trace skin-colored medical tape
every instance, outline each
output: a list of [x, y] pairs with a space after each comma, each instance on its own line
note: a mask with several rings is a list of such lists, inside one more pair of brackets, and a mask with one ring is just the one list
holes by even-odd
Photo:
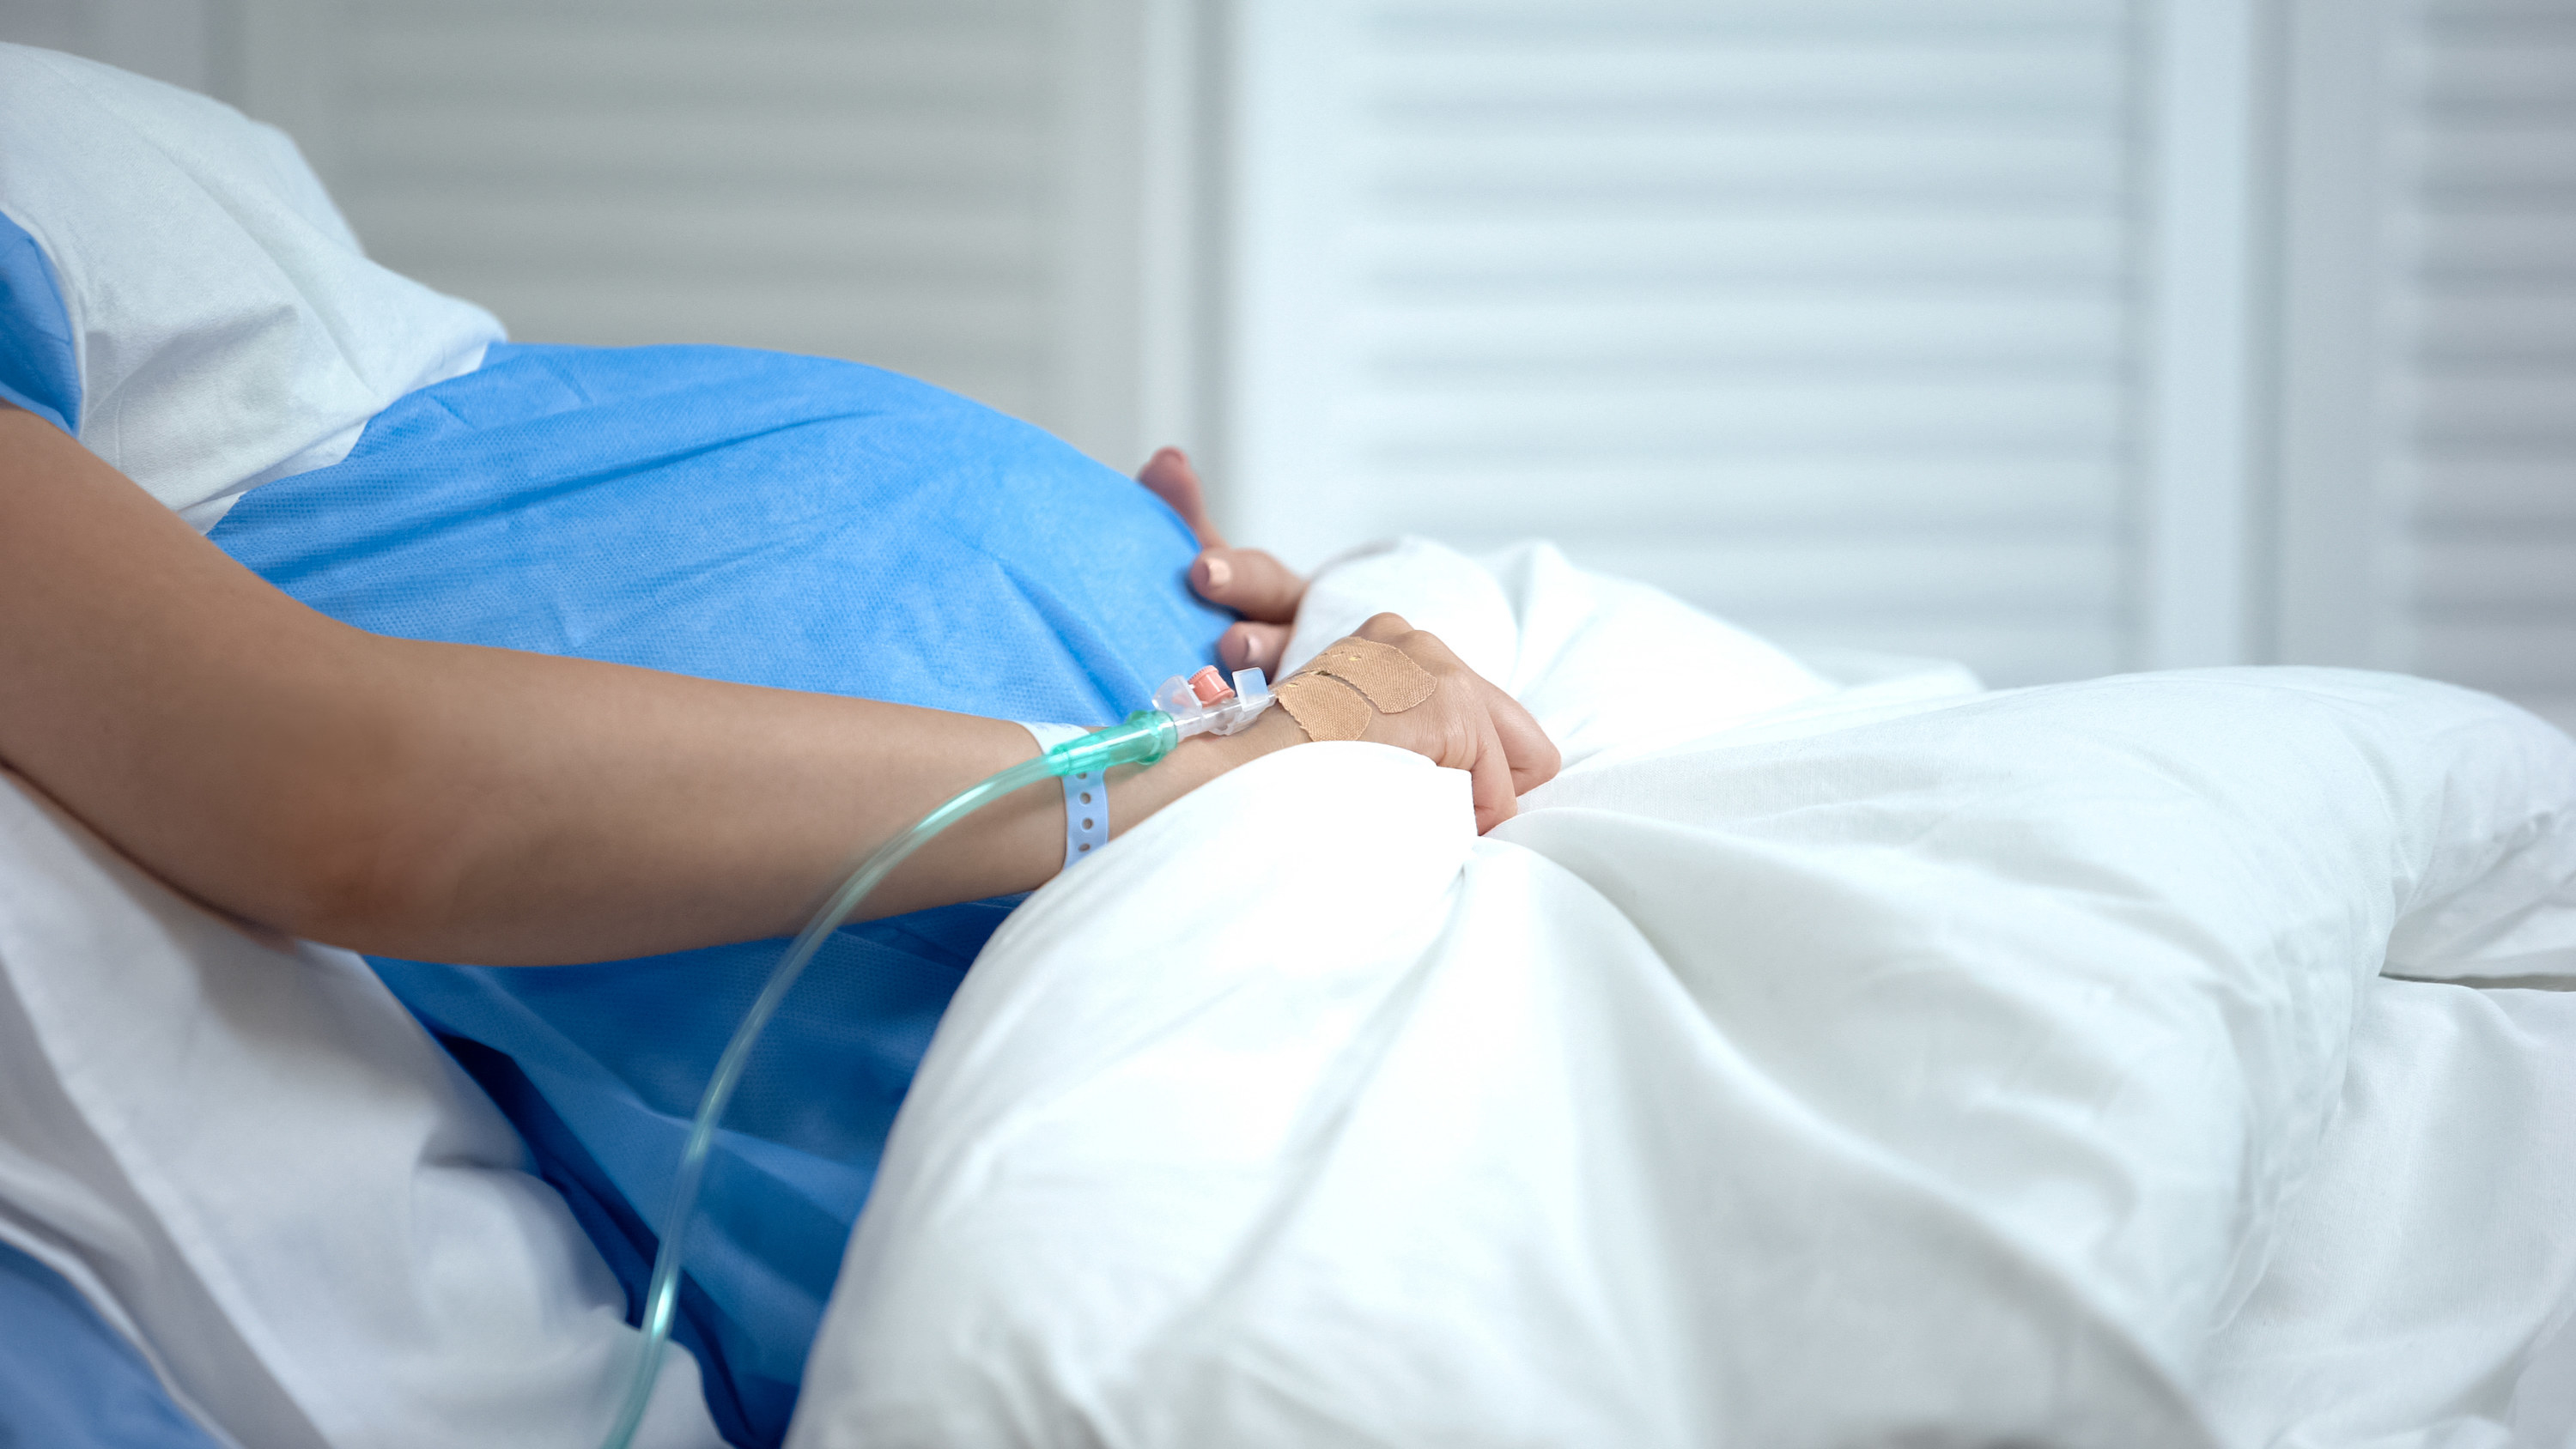
[[1324, 648], [1301, 672], [1282, 682], [1273, 693], [1281, 706], [1311, 739], [1318, 742], [1362, 739], [1374, 714], [1404, 712], [1431, 698], [1438, 681], [1404, 652], [1390, 645], [1350, 636]]

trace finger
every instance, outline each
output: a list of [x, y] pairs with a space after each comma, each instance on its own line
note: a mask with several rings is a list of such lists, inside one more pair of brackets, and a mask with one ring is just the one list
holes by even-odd
[[1137, 472], [1137, 481], [1175, 510], [1203, 548], [1226, 547], [1226, 541], [1208, 518], [1205, 506], [1204, 489], [1192, 463], [1180, 449], [1168, 446], [1157, 450]]
[[1293, 622], [1307, 584], [1267, 551], [1213, 547], [1204, 550], [1189, 569], [1191, 589], [1208, 601], [1230, 609], [1255, 622], [1282, 624]]
[[1516, 699], [1489, 681], [1479, 681], [1485, 684], [1490, 717], [1507, 760], [1516, 795], [1527, 792], [1555, 777], [1561, 768], [1561, 753], [1536, 720]]
[[1517, 801], [1514, 782], [1501, 741], [1489, 722], [1482, 730], [1478, 753], [1470, 767], [1472, 796], [1474, 803], [1477, 831], [1481, 835], [1517, 813]]
[[[1490, 751], [1478, 757], [1477, 795], [1480, 832], [1517, 812], [1517, 794], [1552, 779], [1561, 766], [1561, 755], [1534, 717], [1507, 693], [1475, 673], [1438, 636], [1412, 628], [1401, 616], [1384, 612], [1366, 621], [1357, 634], [1397, 646], [1441, 676], [1448, 686], [1472, 691], [1472, 700], [1459, 702], [1478, 716], [1480, 736]], [[1497, 809], [1491, 797], [1498, 789], [1512, 797], [1508, 808]]]
[[1218, 657], [1228, 672], [1249, 668], [1260, 668], [1269, 676], [1276, 676], [1292, 631], [1288, 625], [1246, 622], [1239, 622], [1228, 629], [1218, 641]]
[[1436, 635], [1411, 628], [1401, 616], [1384, 612], [1371, 618], [1359, 631], [1360, 635], [1396, 645], [1426, 664], [1445, 663], [1479, 691], [1477, 699], [1503, 747], [1511, 775], [1519, 790], [1526, 791], [1553, 778], [1561, 767], [1561, 754], [1536, 720], [1514, 697], [1473, 671]]

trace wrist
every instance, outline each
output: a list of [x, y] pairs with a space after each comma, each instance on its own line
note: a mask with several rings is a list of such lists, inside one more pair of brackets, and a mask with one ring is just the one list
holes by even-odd
[[1226, 773], [1264, 755], [1307, 741], [1301, 729], [1284, 711], [1272, 709], [1234, 736], [1200, 735], [1185, 741], [1161, 762], [1147, 768], [1125, 767], [1110, 772], [1115, 801], [1110, 828], [1113, 836], [1151, 816], [1167, 804]]
[[1173, 796], [1189, 791], [1260, 757], [1295, 744], [1304, 743], [1306, 738], [1292, 717], [1275, 708], [1265, 712], [1253, 724], [1231, 736], [1202, 735], [1183, 742], [1161, 768], [1172, 770]]
[[1253, 724], [1232, 736], [1200, 738], [1212, 746], [1211, 759], [1215, 766], [1206, 777], [1210, 779], [1262, 756], [1307, 741], [1304, 731], [1285, 710], [1273, 707], [1262, 714]]

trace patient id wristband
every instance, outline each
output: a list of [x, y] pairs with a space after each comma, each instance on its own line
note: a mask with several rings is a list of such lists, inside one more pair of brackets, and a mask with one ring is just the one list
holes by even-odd
[[[1080, 771], [1061, 776], [1066, 812], [1064, 870], [1104, 848], [1109, 838], [1108, 796], [1102, 771]], [[1057, 744], [1090, 734], [1090, 728], [1075, 725], [1021, 722], [1021, 727], [1035, 738], [1041, 753]]]

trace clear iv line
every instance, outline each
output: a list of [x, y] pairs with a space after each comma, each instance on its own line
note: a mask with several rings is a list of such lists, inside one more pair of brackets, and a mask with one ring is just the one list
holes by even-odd
[[757, 1041], [784, 998], [822, 945], [896, 867], [940, 832], [987, 804], [1039, 780], [1128, 764], [1148, 765], [1160, 760], [1178, 744], [1185, 731], [1169, 712], [1151, 710], [1134, 712], [1124, 722], [1054, 746], [1037, 757], [1004, 770], [958, 794], [873, 852], [840, 886], [788, 947], [725, 1049], [704, 1092], [680, 1159], [646, 1297], [641, 1350], [620, 1415], [602, 1449], [628, 1449], [648, 1407], [674, 1317], [681, 1244], [699, 1197], [715, 1132]]

